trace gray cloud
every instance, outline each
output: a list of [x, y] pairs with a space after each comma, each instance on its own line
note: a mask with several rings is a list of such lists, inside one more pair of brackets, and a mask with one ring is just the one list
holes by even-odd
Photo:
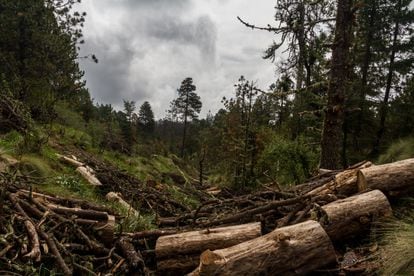
[[[234, 18], [244, 11], [250, 13], [249, 7], [255, 7], [262, 4], [252, 4], [247, 0], [240, 5], [240, 1], [232, 0], [223, 1], [213, 0], [206, 1], [188, 0], [89, 0], [83, 2], [79, 9], [88, 13], [84, 32], [86, 43], [81, 50], [81, 56], [94, 52], [100, 61], [97, 65], [89, 61], [81, 60], [81, 66], [85, 71], [85, 78], [92, 95], [96, 102], [113, 104], [115, 108], [122, 109], [122, 99], [137, 101], [137, 107], [144, 101], [149, 100], [158, 119], [163, 117], [170, 101], [176, 96], [176, 90], [185, 77], [193, 77], [197, 90], [204, 104], [203, 115], [209, 110], [215, 111], [221, 107], [220, 100], [223, 95], [233, 94], [233, 85], [241, 74], [252, 80], [263, 79], [266, 87], [269, 80], [273, 80], [273, 66], [267, 61], [261, 60], [259, 50], [268, 45], [272, 36], [258, 32], [254, 33], [240, 25]], [[273, 7], [272, 0], [263, 0], [267, 5]], [[263, 9], [257, 12], [258, 18], [263, 17]], [[272, 20], [271, 12], [268, 18]]]

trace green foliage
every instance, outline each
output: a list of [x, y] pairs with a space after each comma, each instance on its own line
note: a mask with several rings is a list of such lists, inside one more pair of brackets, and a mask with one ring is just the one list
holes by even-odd
[[182, 81], [180, 88], [177, 91], [179, 96], [171, 102], [171, 108], [169, 112], [173, 115], [173, 117], [177, 116], [183, 120], [187, 122], [187, 118], [192, 119], [196, 119], [201, 110], [202, 104], [199, 96], [195, 93], [196, 87], [193, 83], [192, 78], [188, 77]]
[[81, 1], [70, 0], [63, 5], [58, 1], [30, 1], [20, 0], [14, 1], [0, 0], [0, 7], [1, 11], [0, 18], [0, 24], [2, 28], [0, 50], [0, 74], [4, 75], [7, 80], [15, 98], [26, 104], [29, 108], [33, 117], [41, 121], [50, 121], [53, 117], [53, 105], [57, 99], [68, 99], [83, 88], [84, 83], [82, 79], [83, 73], [79, 68], [77, 61], [78, 57], [78, 43], [82, 35], [80, 28], [84, 21], [84, 14], [72, 10], [74, 4]]
[[23, 135], [18, 132], [14, 130], [0, 136], [0, 147], [7, 151], [12, 152], [14, 152], [19, 144], [22, 143], [23, 139]]
[[193, 209], [200, 205], [200, 202], [196, 199], [190, 196], [184, 192], [178, 187], [173, 185], [169, 185], [167, 191], [168, 189], [169, 194], [172, 199], [185, 205], [186, 206], [188, 206]]
[[155, 125], [154, 114], [151, 107], [150, 102], [146, 101], [141, 105], [138, 116], [139, 128], [139, 129], [144, 135], [142, 136], [147, 136], [153, 133]]
[[279, 136], [275, 135], [266, 145], [259, 159], [258, 166], [263, 173], [265, 172], [281, 184], [297, 184], [302, 182], [311, 175], [311, 174], [317, 166], [318, 154], [304, 144], [301, 140], [293, 141], [288, 140]]
[[389, 147], [384, 153], [380, 155], [377, 162], [381, 164], [393, 162], [414, 157], [414, 137], [407, 137], [409, 138], [402, 139], [392, 143]]

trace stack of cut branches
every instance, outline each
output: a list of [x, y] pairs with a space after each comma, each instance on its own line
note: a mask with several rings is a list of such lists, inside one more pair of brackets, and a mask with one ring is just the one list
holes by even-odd
[[63, 273], [65, 275], [92, 275], [113, 273], [142, 275], [145, 271], [145, 266], [142, 256], [131, 243], [132, 239], [124, 235], [114, 238], [116, 215], [106, 208], [81, 200], [60, 198], [51, 196], [3, 185], [1, 194], [0, 205], [0, 264], [1, 270], [0, 274], [32, 272], [32, 268], [37, 268], [39, 274], [42, 269]]

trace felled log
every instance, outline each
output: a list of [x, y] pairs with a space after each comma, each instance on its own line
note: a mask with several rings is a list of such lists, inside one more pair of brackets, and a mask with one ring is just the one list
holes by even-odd
[[358, 171], [357, 180], [359, 190], [364, 191], [368, 189], [378, 189], [390, 195], [404, 194], [403, 192], [414, 192], [414, 158], [408, 159], [391, 163], [365, 168]]
[[[158, 238], [155, 249], [156, 256], [158, 263], [158, 271], [170, 271], [177, 267], [183, 269], [182, 273], [189, 272], [195, 268], [194, 262], [197, 266], [197, 262], [192, 261], [188, 262], [188, 258], [182, 258], [181, 262], [179, 256], [199, 256], [200, 253], [208, 249], [213, 250], [228, 247], [257, 237], [261, 235], [261, 227], [260, 223], [251, 223], [241, 225], [208, 229], [181, 233]], [[180, 263], [175, 263], [174, 267], [168, 266], [175, 262], [165, 261], [167, 259], [174, 259]]]
[[308, 192], [306, 195], [315, 196], [319, 196], [323, 195], [332, 194], [344, 196], [350, 196], [358, 192], [357, 178], [357, 174], [359, 170], [364, 168], [368, 168], [372, 166], [372, 162], [365, 162], [339, 173], [334, 176], [334, 178], [325, 184]]
[[90, 185], [95, 186], [101, 186], [102, 184], [99, 180], [93, 173], [89, 167], [85, 167], [81, 166], [76, 169], [77, 172], [83, 176], [83, 177]]
[[302, 223], [277, 229], [263, 236], [236, 245], [231, 247], [213, 251], [207, 250], [201, 254], [199, 267], [189, 275], [283, 275], [303, 275], [316, 269], [324, 266], [336, 260], [335, 251], [333, 246], [329, 237], [319, 223], [315, 221], [307, 221]]
[[66, 163], [75, 167], [75, 168], [83, 166], [85, 166], [85, 164], [79, 161], [74, 158], [71, 158], [63, 155], [57, 154], [56, 154], [59, 159], [60, 160]]
[[139, 212], [135, 209], [127, 202], [117, 193], [113, 192], [109, 192], [106, 196], [107, 201], [115, 202], [119, 203], [122, 206], [128, 211], [128, 215], [132, 215], [136, 217], [138, 217], [140, 216]]
[[332, 240], [335, 241], [347, 239], [366, 230], [368, 230], [372, 222], [381, 218], [392, 215], [392, 210], [389, 202], [385, 195], [380, 190], [376, 190], [357, 195], [340, 200], [335, 201], [321, 207], [324, 213], [320, 219], [320, 222]]

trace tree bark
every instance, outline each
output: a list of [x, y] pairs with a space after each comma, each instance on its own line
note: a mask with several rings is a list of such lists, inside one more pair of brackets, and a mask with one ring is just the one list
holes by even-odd
[[406, 192], [414, 192], [414, 158], [412, 159], [408, 159], [392, 163], [369, 167], [358, 171], [357, 180], [359, 191], [364, 191], [368, 189], [378, 189], [390, 195], [396, 195], [405, 192], [407, 196], [410, 195]]
[[259, 237], [261, 234], [261, 224], [259, 222], [255, 223], [244, 224], [235, 226], [215, 228], [181, 233], [175, 234], [176, 235], [163, 236], [158, 239], [156, 245], [155, 250], [159, 272], [173, 271], [179, 274], [191, 272], [198, 264], [199, 257], [202, 252], [208, 249], [213, 250], [231, 246]]
[[303, 223], [277, 229], [270, 233], [252, 240], [241, 243], [231, 247], [213, 251], [208, 250], [203, 253], [200, 258], [200, 266], [189, 275], [202, 275], [303, 275], [325, 265], [335, 261], [336, 257], [334, 248], [328, 236], [320, 224], [314, 221], [308, 221]]
[[373, 191], [353, 196], [342, 200], [338, 200], [323, 206], [322, 209], [324, 213], [320, 220], [320, 222], [333, 242], [336, 241], [347, 239], [364, 232], [364, 230], [368, 230], [372, 222], [382, 217], [391, 216], [392, 214], [392, 210], [389, 202], [385, 195], [380, 190], [375, 190]]
[[349, 77], [350, 66], [349, 61], [349, 50], [351, 43], [352, 27], [353, 21], [352, 4], [352, 0], [338, 0], [335, 35], [332, 56], [328, 90], [327, 92], [328, 100], [325, 116], [322, 134], [320, 167], [328, 169], [336, 169], [340, 168], [341, 160], [342, 127], [344, 120], [344, 107]]
[[157, 241], [155, 250], [158, 259], [179, 255], [186, 255], [204, 251], [208, 249], [214, 249], [227, 247], [248, 240], [255, 238], [261, 235], [261, 226], [259, 222], [255, 223], [252, 223], [226, 227], [214, 228], [202, 230], [180, 233], [172, 235], [160, 237]]

